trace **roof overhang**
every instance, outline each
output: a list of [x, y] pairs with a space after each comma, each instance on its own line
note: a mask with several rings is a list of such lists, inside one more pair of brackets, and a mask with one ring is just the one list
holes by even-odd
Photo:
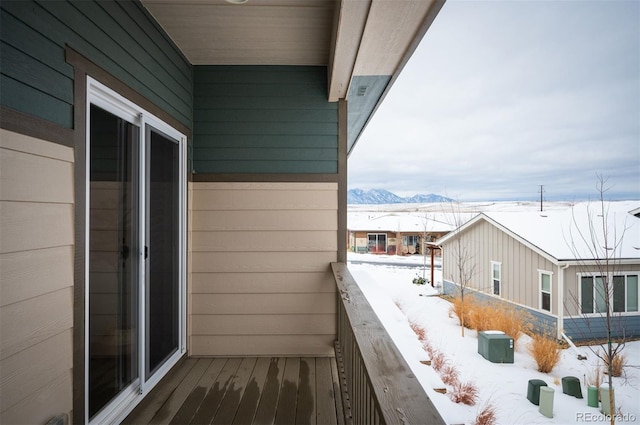
[[333, 102], [343, 99], [349, 100], [349, 152], [353, 147], [361, 132], [410, 57], [443, 5], [445, 0], [251, 0], [240, 4], [225, 0], [140, 0], [193, 65], [318, 65], [327, 67], [327, 100]]

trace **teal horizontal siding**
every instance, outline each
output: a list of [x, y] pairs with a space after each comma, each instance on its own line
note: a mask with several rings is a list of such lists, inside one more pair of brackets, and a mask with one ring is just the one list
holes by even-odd
[[330, 171], [335, 168], [335, 161], [257, 161], [253, 160], [247, 161], [238, 160], [230, 161], [207, 161], [193, 160], [195, 173], [211, 173], [211, 171], [201, 171], [206, 170], [214, 169], [215, 173], [234, 174], [240, 173], [259, 174], [335, 174], [335, 171]]
[[249, 150], [240, 148], [222, 148], [218, 149], [203, 149], [199, 150], [198, 161], [211, 161], [215, 160], [222, 161], [231, 161], [237, 158], [242, 157], [244, 161], [278, 161], [285, 157], [289, 161], [337, 161], [337, 152], [333, 149], [324, 149], [302, 148], [289, 149], [275, 148], [254, 148]]
[[327, 102], [326, 68], [305, 66], [194, 66], [194, 130], [193, 165], [195, 173], [326, 173], [337, 174], [338, 150], [338, 117], [337, 104]]
[[5, 75], [0, 75], [0, 89], [2, 105], [23, 112], [25, 112], [37, 117], [43, 118], [67, 128], [73, 128], [73, 105], [60, 100], [46, 93]]
[[[188, 128], [192, 128], [192, 67], [141, 5], [136, 1], [26, 1], [4, 1], [0, 2], [2, 27], [3, 57], [1, 63], [0, 74], [22, 84], [2, 83], [10, 92], [3, 92], [2, 105], [48, 120], [68, 128], [72, 127], [72, 116], [64, 117], [58, 112], [34, 103], [46, 96], [68, 103], [64, 111], [73, 109], [73, 69], [65, 61], [65, 49], [68, 45], [154, 103]], [[30, 73], [17, 73], [22, 68], [29, 69]], [[23, 101], [15, 101], [16, 97], [26, 97]], [[41, 93], [36, 96], [34, 90]], [[53, 100], [44, 102], [50, 104]]]
[[264, 135], [273, 135], [284, 134], [304, 136], [308, 134], [321, 135], [332, 135], [337, 137], [337, 124], [331, 123], [277, 121], [249, 122], [235, 121], [237, 122], [198, 122], [198, 132], [202, 135], [224, 135], [228, 134], [235, 135], [240, 135], [244, 134], [251, 135], [259, 134]]
[[[258, 149], [266, 147], [273, 149], [285, 148], [289, 149], [324, 148], [335, 150], [335, 136], [329, 135], [306, 135], [302, 137], [295, 135], [275, 135], [255, 134], [251, 135], [241, 134], [234, 134], [232, 135], [226, 135], [217, 138], [215, 145], [212, 149], [236, 148], [253, 149]], [[206, 150], [209, 149], [206, 145], [199, 149], [202, 154], [205, 155]], [[206, 137], [202, 134], [201, 138]]]

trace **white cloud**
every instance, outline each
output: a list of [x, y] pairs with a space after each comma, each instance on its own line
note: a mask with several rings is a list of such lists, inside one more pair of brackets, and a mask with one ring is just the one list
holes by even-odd
[[594, 194], [596, 172], [610, 177], [612, 197], [640, 197], [640, 2], [580, 1], [551, 2], [495, 1], [462, 2], [448, 1], [419, 47], [361, 137], [349, 160], [349, 182], [351, 187], [380, 187], [402, 194], [434, 192], [469, 199], [535, 198], [539, 184], [545, 184], [548, 197], [567, 199]]

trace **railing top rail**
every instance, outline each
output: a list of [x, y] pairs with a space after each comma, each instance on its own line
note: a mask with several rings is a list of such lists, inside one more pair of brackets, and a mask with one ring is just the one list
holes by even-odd
[[331, 265], [341, 299], [370, 380], [385, 423], [390, 424], [446, 424], [391, 338], [350, 273], [345, 263], [332, 263]]

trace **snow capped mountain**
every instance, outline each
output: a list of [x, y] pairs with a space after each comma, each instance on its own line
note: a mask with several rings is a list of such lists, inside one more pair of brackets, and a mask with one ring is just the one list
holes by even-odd
[[373, 189], [366, 191], [359, 189], [349, 189], [347, 195], [347, 203], [352, 205], [359, 204], [387, 204], [410, 203], [422, 203], [445, 202], [451, 201], [451, 199], [444, 197], [440, 195], [432, 194], [427, 195], [419, 194], [409, 197], [401, 197], [393, 193], [383, 189]]

